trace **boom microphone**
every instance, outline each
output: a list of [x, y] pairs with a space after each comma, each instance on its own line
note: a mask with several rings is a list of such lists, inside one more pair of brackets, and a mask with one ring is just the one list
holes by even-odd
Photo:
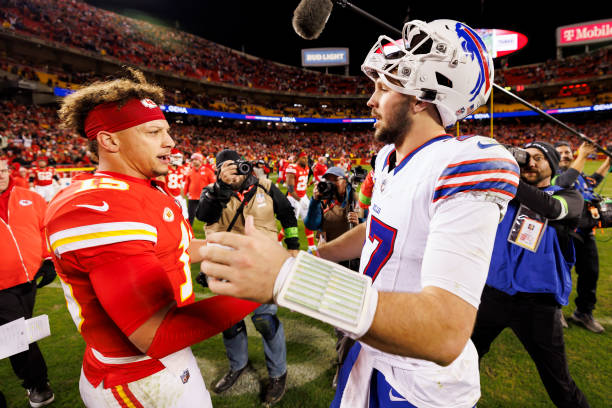
[[312, 40], [318, 38], [322, 32], [332, 11], [333, 5], [331, 0], [302, 0], [298, 5], [294, 12], [292, 23], [294, 29], [298, 35], [307, 40]]

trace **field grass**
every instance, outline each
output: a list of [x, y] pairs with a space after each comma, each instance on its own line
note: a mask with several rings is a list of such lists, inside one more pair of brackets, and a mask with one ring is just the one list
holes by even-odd
[[[606, 327], [606, 332], [598, 335], [572, 325], [564, 332], [571, 373], [593, 408], [611, 407], [612, 397], [610, 382], [612, 378], [612, 240], [612, 228], [604, 234], [597, 234], [600, 258], [600, 274], [598, 290], [598, 303], [594, 315]], [[288, 391], [278, 407], [327, 407], [334, 396], [330, 385], [334, 372], [333, 364], [335, 336], [331, 327], [282, 308], [278, 314], [284, 325], [288, 347]], [[482, 398], [478, 404], [478, 408], [511, 407], [553, 407], [541, 383], [534, 365], [512, 332], [505, 330], [493, 344], [491, 350], [481, 363]], [[59, 284], [55, 282], [38, 293], [35, 314], [49, 314], [52, 336], [41, 340], [39, 344], [48, 365], [50, 381], [56, 395], [55, 407], [83, 407], [79, 396], [78, 383], [84, 344], [68, 314]], [[249, 352], [252, 367], [231, 390], [220, 396], [211, 393], [214, 407], [259, 407], [261, 385], [267, 377], [261, 339], [251, 324], [250, 319], [246, 319], [250, 339]], [[228, 367], [220, 334], [193, 347], [208, 387], [221, 376]], [[29, 407], [23, 390], [11, 369], [8, 359], [0, 360], [0, 389], [6, 395], [9, 407]], [[210, 296], [209, 292], [196, 285], [195, 289], [197, 298]], [[563, 309], [566, 316], [573, 312], [575, 291], [569, 305]], [[612, 180], [604, 188], [601, 194], [612, 197]], [[202, 223], [196, 222], [194, 229], [197, 235], [202, 236]], [[588, 163], [587, 173], [597, 168], [597, 163]], [[194, 264], [192, 270], [194, 278], [199, 268]]]

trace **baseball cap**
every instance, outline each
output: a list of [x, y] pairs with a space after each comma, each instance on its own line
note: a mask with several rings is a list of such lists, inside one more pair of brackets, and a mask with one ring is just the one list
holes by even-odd
[[203, 161], [203, 155], [199, 153], [193, 153], [191, 156], [191, 160], [197, 159], [198, 160]]
[[228, 160], [237, 161], [241, 159], [240, 155], [235, 151], [233, 150], [228, 149], [224, 149], [216, 155], [216, 163], [219, 168], [223, 162]]
[[542, 141], [533, 141], [535, 142], [528, 143], [523, 147], [528, 148], [535, 148], [541, 151], [544, 155], [549, 163], [553, 175], [557, 174], [560, 159], [560, 155], [554, 147], [550, 144], [546, 142]]
[[328, 175], [333, 175], [337, 177], [346, 177], [346, 173], [345, 173], [344, 169], [340, 168], [341, 167], [333, 166], [335, 167], [331, 167], [324, 173], [323, 177], [327, 176]]

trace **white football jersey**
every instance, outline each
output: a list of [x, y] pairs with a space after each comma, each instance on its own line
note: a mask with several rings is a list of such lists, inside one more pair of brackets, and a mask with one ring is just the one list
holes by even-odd
[[[493, 139], [480, 136], [467, 136], [456, 138], [446, 134], [430, 140], [410, 153], [399, 163], [395, 163], [395, 147], [387, 144], [378, 154], [375, 169], [375, 183], [367, 222], [366, 239], [362, 250], [360, 272], [372, 277], [374, 286], [381, 292], [419, 292], [426, 286], [437, 286], [449, 291], [477, 307], [488, 270], [493, 242], [486, 242], [478, 255], [476, 265], [470, 265], [470, 253], [466, 254], [465, 269], [459, 274], [456, 257], [449, 257], [446, 265], [444, 257], [428, 264], [428, 270], [437, 269], [435, 276], [424, 276], [422, 265], [427, 246], [435, 246], [432, 240], [438, 240], [448, 247], [462, 236], [430, 237], [430, 229], [436, 213], [447, 205], [444, 218], [444, 225], [465, 222], [452, 214], [470, 214], [474, 211], [487, 211], [495, 217], [498, 206], [501, 221], [505, 212], [507, 204], [515, 195], [519, 179], [519, 169], [512, 155]], [[480, 396], [478, 357], [474, 346], [469, 340], [461, 355], [450, 366], [442, 367], [432, 362], [384, 353], [362, 343], [363, 351], [371, 354], [375, 367], [384, 374], [387, 381], [411, 403], [420, 407], [440, 406], [453, 407], [472, 407]], [[492, 225], [485, 236], [493, 235], [497, 225]]]

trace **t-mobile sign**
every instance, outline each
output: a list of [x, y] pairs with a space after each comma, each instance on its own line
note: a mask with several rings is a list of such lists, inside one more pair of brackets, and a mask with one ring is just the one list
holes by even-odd
[[604, 41], [612, 41], [612, 19], [603, 20], [581, 23], [576, 25], [557, 27], [557, 46], [565, 46], [586, 44]]

